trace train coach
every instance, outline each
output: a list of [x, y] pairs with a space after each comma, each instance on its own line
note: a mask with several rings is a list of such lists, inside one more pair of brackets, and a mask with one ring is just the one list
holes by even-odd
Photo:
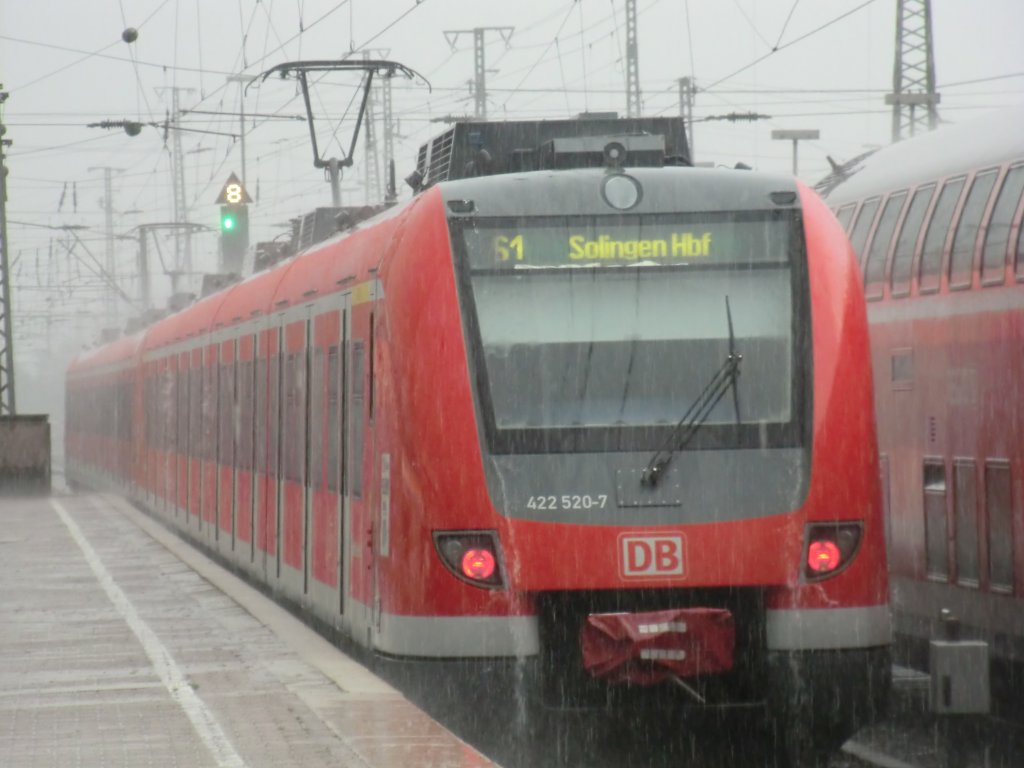
[[[912, 652], [923, 641], [941, 634], [940, 617], [944, 609], [960, 622], [965, 637], [987, 640], [992, 659], [1019, 675], [1024, 658], [1024, 311], [1024, 137], [1020, 130], [1024, 107], [994, 113], [882, 149], [826, 180], [827, 200], [849, 232], [863, 270], [871, 337], [883, 485], [890, 540], [896, 628]], [[1020, 699], [1012, 676], [1000, 674], [993, 682], [1009, 684], [1012, 697]]]
[[421, 150], [413, 199], [112, 345], [81, 355], [68, 369], [68, 473], [77, 483], [114, 483], [153, 514], [311, 616], [377, 653], [422, 659], [518, 659], [548, 706], [629, 704], [664, 691], [677, 706], [754, 707], [763, 712], [783, 765], [818, 760], [876, 714], [888, 689], [890, 622], [867, 326], [857, 264], [841, 226], [816, 193], [787, 176], [686, 167], [682, 126], [673, 119], [598, 126], [582, 121], [458, 125]]

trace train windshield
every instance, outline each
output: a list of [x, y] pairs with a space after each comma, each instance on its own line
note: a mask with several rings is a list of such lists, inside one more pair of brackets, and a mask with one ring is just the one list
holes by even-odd
[[796, 370], [806, 310], [802, 230], [793, 211], [782, 212], [651, 216], [550, 217], [522, 219], [480, 219], [453, 225], [467, 322], [483, 416], [492, 451], [643, 450], [669, 434], [729, 353], [728, 297], [734, 328], [736, 350], [743, 356], [736, 394], [721, 398], [688, 448], [800, 444], [804, 375]]

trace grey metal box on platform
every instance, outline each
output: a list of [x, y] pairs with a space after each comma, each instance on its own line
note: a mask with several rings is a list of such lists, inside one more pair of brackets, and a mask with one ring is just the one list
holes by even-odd
[[988, 645], [982, 641], [960, 640], [932, 640], [930, 644], [930, 709], [937, 714], [973, 714], [988, 713], [990, 706], [989, 662]]

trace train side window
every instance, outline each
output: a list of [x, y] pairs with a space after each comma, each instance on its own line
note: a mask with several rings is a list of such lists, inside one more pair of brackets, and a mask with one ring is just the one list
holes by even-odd
[[939, 287], [942, 261], [951, 221], [965, 182], [964, 176], [946, 181], [934, 209], [927, 230], [921, 256], [919, 276], [919, 292], [935, 292]]
[[[162, 408], [165, 421], [162, 448], [167, 453], [173, 453], [176, 440], [175, 434], [177, 419], [178, 396], [177, 391], [177, 376], [175, 362], [175, 358], [171, 357], [167, 361], [164, 371], [165, 381], [163, 385], [163, 391], [167, 406]], [[165, 478], [165, 485], [169, 478]]]
[[177, 432], [176, 453], [183, 455], [187, 454], [189, 419], [189, 377], [185, 359], [180, 359], [177, 372], [177, 386], [178, 406], [177, 411], [178, 419]]
[[189, 429], [189, 443], [190, 447], [189, 454], [191, 458], [199, 458], [202, 440], [202, 418], [203, 414], [202, 399], [202, 381], [203, 369], [198, 367], [196, 358], [193, 354], [192, 363], [189, 369], [189, 382], [190, 386], [189, 403], [190, 424]]
[[1014, 584], [1014, 546], [1010, 467], [1008, 461], [989, 459], [985, 465], [985, 493], [988, 518], [989, 546], [989, 582], [992, 591], [1012, 593]]
[[925, 459], [923, 470], [923, 480], [926, 550], [926, 562], [927, 574], [930, 579], [944, 581], [948, 579], [949, 571], [947, 542], [946, 479], [945, 465], [942, 458]]
[[957, 581], [960, 585], [977, 587], [979, 582], [979, 569], [978, 538], [976, 465], [973, 459], [954, 459], [955, 492], [954, 497], [954, 532], [957, 574]]
[[217, 462], [217, 422], [218, 370], [217, 358], [213, 356], [205, 358], [203, 367], [204, 379], [202, 397], [203, 407], [202, 426], [203, 430], [202, 451], [201, 457], [204, 461]]
[[316, 347], [314, 351], [311, 381], [309, 390], [310, 402], [309, 406], [310, 424], [310, 450], [309, 461], [311, 482], [312, 488], [319, 489], [323, 486], [324, 480], [323, 461], [324, 457], [323, 440], [323, 427], [325, 415], [324, 402], [324, 350], [320, 347]]
[[903, 296], [909, 294], [911, 281], [913, 259], [926, 213], [934, 195], [935, 184], [931, 183], [918, 188], [914, 194], [897, 239], [891, 269], [891, 288], [893, 296]]
[[255, 392], [254, 435], [255, 447], [254, 454], [256, 472], [265, 474], [268, 470], [268, 455], [266, 433], [266, 427], [268, 411], [267, 386], [268, 380], [268, 367], [266, 357], [259, 357], [256, 361], [255, 370]]
[[327, 373], [327, 485], [329, 490], [337, 492], [339, 488], [340, 468], [341, 464], [340, 449], [340, 438], [341, 434], [340, 419], [340, 410], [341, 394], [339, 386], [340, 377], [339, 360], [339, 349], [337, 345], [333, 345], [328, 348], [327, 363], [328, 368]]
[[352, 376], [351, 380], [352, 392], [350, 418], [350, 452], [351, 470], [348, 474], [352, 497], [362, 498], [363, 442], [363, 428], [364, 414], [363, 407], [365, 387], [364, 376], [364, 343], [355, 341], [352, 346]]
[[220, 369], [218, 413], [220, 418], [218, 443], [219, 451], [218, 462], [224, 466], [232, 466], [234, 462], [234, 443], [235, 429], [234, 418], [236, 410], [234, 384], [236, 363], [222, 363]]
[[977, 174], [971, 186], [956, 228], [950, 260], [949, 279], [951, 288], [968, 288], [972, 282], [972, 267], [978, 233], [986, 207], [997, 177], [997, 170], [994, 169]]
[[[280, 451], [280, 425], [283, 414], [281, 391], [281, 353], [279, 349], [270, 356], [268, 366], [268, 427], [267, 444], [268, 448], [267, 465], [267, 472], [270, 477], [279, 477]], [[278, 342], [280, 345], [280, 334], [278, 330]]]
[[862, 204], [850, 236], [851, 244], [859, 262], [863, 261], [864, 248], [880, 202], [880, 198], [874, 198]]
[[283, 475], [285, 479], [294, 481], [298, 479], [297, 474], [298, 411], [297, 380], [297, 356], [294, 352], [286, 355], [284, 378], [284, 431], [282, 437], [284, 445], [283, 450]]
[[1001, 188], [986, 230], [984, 246], [982, 252], [982, 284], [987, 285], [1003, 284], [1005, 277], [1005, 260], [1012, 221], [1024, 191], [1024, 164], [1010, 168]]
[[897, 222], [907, 195], [905, 190], [891, 195], [887, 200], [865, 259], [864, 266], [865, 297], [869, 299], [877, 299], [882, 296], [886, 261]]
[[836, 213], [837, 220], [845, 231], [849, 232], [849, 227], [853, 213], [856, 207], [856, 203], [850, 203], [840, 207]]
[[238, 394], [239, 423], [237, 437], [236, 466], [243, 471], [251, 471], [253, 467], [253, 441], [254, 419], [253, 405], [254, 385], [253, 377], [254, 365], [253, 361], [242, 361], [239, 367]]

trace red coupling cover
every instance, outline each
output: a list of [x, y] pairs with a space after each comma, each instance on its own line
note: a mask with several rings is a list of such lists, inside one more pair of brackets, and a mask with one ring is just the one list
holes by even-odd
[[687, 677], [727, 672], [732, 668], [735, 643], [735, 624], [731, 612], [725, 609], [689, 608], [640, 613], [589, 614], [581, 630], [581, 644], [584, 668], [595, 677], [612, 682], [627, 682], [640, 685], [658, 684], [670, 676]]

